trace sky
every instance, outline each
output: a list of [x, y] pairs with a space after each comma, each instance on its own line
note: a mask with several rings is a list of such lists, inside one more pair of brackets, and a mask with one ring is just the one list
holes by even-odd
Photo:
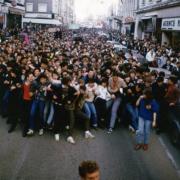
[[91, 16], [91, 17], [96, 18], [98, 16], [107, 15], [108, 10], [112, 3], [116, 3], [119, 1], [117, 0], [75, 0], [75, 7], [76, 19], [80, 21], [82, 21]]

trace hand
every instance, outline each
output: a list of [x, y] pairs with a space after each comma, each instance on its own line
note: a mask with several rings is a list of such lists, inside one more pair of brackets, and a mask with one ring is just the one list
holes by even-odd
[[12, 90], [16, 89], [16, 87], [14, 86], [12, 86], [11, 89]]
[[132, 92], [132, 90], [130, 89], [128, 89], [128, 93], [131, 94]]
[[145, 98], [145, 96], [143, 95], [141, 95], [140, 98], [141, 99]]
[[51, 86], [50, 84], [47, 88], [47, 91], [52, 91]]
[[113, 99], [117, 98], [116, 97], [114, 94], [110, 97]]
[[30, 91], [29, 96], [32, 97], [33, 95], [32, 91], [31, 93]]
[[9, 81], [5, 80], [4, 83], [5, 84], [9, 84]]
[[146, 105], [146, 109], [149, 110], [151, 110], [151, 105]]
[[154, 129], [156, 126], [156, 121], [153, 121], [152, 126]]
[[53, 99], [57, 99], [57, 95], [56, 97], [54, 94]]
[[80, 95], [80, 91], [78, 91], [73, 95], [79, 96]]
[[169, 106], [175, 106], [175, 103], [170, 103]]

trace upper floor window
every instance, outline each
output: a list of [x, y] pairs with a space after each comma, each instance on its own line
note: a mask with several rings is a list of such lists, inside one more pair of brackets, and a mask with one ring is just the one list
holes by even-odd
[[38, 12], [47, 12], [47, 4], [45, 3], [39, 3], [38, 6]]
[[33, 3], [26, 3], [26, 11], [29, 12], [33, 12]]

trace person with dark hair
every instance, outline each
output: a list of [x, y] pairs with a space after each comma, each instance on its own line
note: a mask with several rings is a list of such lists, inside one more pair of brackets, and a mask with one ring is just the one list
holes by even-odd
[[139, 112], [139, 116], [138, 129], [136, 133], [136, 139], [137, 143], [135, 147], [135, 150], [139, 150], [139, 149], [143, 148], [144, 151], [148, 150], [148, 146], [149, 142], [151, 125], [151, 123], [153, 127], [156, 127], [157, 114], [158, 110], [158, 106], [157, 102], [153, 98], [153, 96], [151, 88], [147, 88], [144, 92], [144, 95], [140, 96], [141, 97], [137, 100], [136, 105], [138, 108]]
[[101, 81], [100, 85], [98, 85], [98, 86], [95, 93], [96, 95], [95, 102], [94, 102], [97, 112], [98, 122], [100, 127], [104, 128], [106, 127], [107, 119], [107, 114], [108, 110], [107, 106], [108, 102], [109, 101], [111, 100], [111, 96], [109, 92], [108, 91], [108, 80], [105, 78], [104, 77]]
[[14, 131], [16, 127], [18, 122], [18, 118], [20, 117], [20, 104], [21, 96], [20, 98], [21, 92], [21, 82], [22, 84], [19, 74], [19, 70], [15, 69], [10, 71], [9, 88], [10, 92], [9, 92], [8, 109], [8, 121], [10, 124], [10, 129], [7, 131], [10, 133]]
[[111, 101], [108, 102], [108, 108], [112, 107], [111, 108], [111, 110], [110, 123], [108, 129], [108, 133], [112, 133], [113, 129], [115, 125], [115, 122], [116, 120], [119, 107], [122, 101], [122, 94], [123, 88], [126, 88], [127, 86], [125, 82], [122, 78], [121, 79], [116, 71], [114, 71], [112, 75], [113, 76], [109, 78], [108, 86], [108, 90], [111, 95]]
[[164, 117], [164, 106], [165, 96], [167, 88], [166, 84], [164, 82], [164, 77], [160, 76], [159, 76], [156, 81], [152, 85], [152, 89], [153, 95], [159, 106], [159, 111], [157, 121], [157, 128], [156, 130], [157, 134], [158, 134], [164, 130], [165, 123], [164, 120], [165, 120]]
[[[129, 83], [127, 88], [125, 90], [125, 99], [124, 97], [125, 105], [125, 115], [123, 116], [128, 117], [129, 117], [130, 122], [129, 125], [129, 130], [132, 130], [130, 131], [135, 132], [138, 128], [138, 109], [136, 105], [136, 102], [137, 100], [140, 96], [142, 94], [143, 88], [142, 84], [133, 84]], [[126, 119], [128, 118], [123, 118]]]
[[33, 135], [34, 133], [35, 126], [35, 122], [37, 118], [36, 115], [38, 111], [39, 122], [38, 123], [39, 135], [43, 135], [44, 131], [43, 129], [44, 125], [44, 117], [45, 99], [46, 95], [48, 86], [48, 79], [46, 75], [44, 74], [40, 74], [36, 81], [34, 81], [31, 87], [31, 92], [33, 96], [33, 99], [30, 113], [29, 124], [29, 129], [27, 133], [27, 135]]
[[70, 144], [75, 144], [75, 141], [73, 137], [73, 133], [75, 120], [75, 112], [74, 114], [75, 108], [75, 103], [78, 96], [78, 93], [75, 88], [70, 85], [71, 84], [71, 80], [70, 77], [64, 77], [62, 80], [62, 101], [65, 111], [65, 117], [67, 118], [67, 122], [66, 122], [69, 127], [68, 129], [68, 133], [67, 142], [72, 143]]
[[176, 85], [178, 80], [176, 76], [170, 76], [168, 82], [168, 87], [167, 92], [165, 96], [166, 102], [167, 102], [169, 106], [173, 106], [177, 104], [179, 101], [180, 93], [179, 95], [180, 91], [177, 87]]
[[3, 101], [3, 97], [6, 91], [6, 88], [4, 82], [6, 78], [7, 73], [6, 70], [7, 72], [6, 66], [1, 64], [0, 67], [0, 113], [3, 117], [3, 103], [2, 103]]
[[25, 81], [22, 86], [22, 109], [21, 107], [22, 111], [22, 127], [23, 129], [22, 136], [25, 137], [28, 130], [28, 126], [30, 113], [32, 101], [32, 95], [30, 91], [30, 88], [33, 82], [34, 78], [33, 73], [28, 73], [25, 78]]
[[86, 85], [89, 81], [89, 79], [93, 79], [95, 83], [99, 83], [99, 80], [95, 73], [96, 72], [92, 69], [89, 69], [88, 74], [84, 77], [83, 78], [83, 79]]
[[81, 180], [100, 180], [100, 169], [98, 165], [95, 161], [83, 161], [79, 166], [78, 171], [79, 169], [79, 173]]
[[95, 94], [96, 90], [97, 92], [97, 85], [94, 81], [94, 79], [89, 79], [87, 84], [86, 85], [86, 97], [84, 107], [83, 107], [85, 112], [89, 118], [90, 120], [91, 118], [91, 123], [93, 127], [93, 128], [97, 129], [98, 123], [97, 114], [96, 109], [94, 104]]
[[177, 77], [175, 76], [170, 76], [168, 82], [168, 86], [167, 91], [165, 96], [165, 100], [164, 111], [166, 114], [165, 118], [167, 119], [167, 123], [170, 119], [170, 121], [174, 118], [179, 118], [180, 116], [180, 108], [179, 110], [180, 102], [180, 91], [178, 87], [177, 86]]

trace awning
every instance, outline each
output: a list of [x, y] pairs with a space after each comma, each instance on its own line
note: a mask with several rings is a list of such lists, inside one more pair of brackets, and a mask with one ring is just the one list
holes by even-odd
[[152, 16], [144, 16], [146, 17], [141, 17], [142, 20], [148, 20], [152, 19]]
[[9, 10], [11, 14], [14, 14], [21, 15], [25, 14], [25, 11], [23, 10], [11, 7], [9, 7]]
[[42, 24], [46, 24], [61, 25], [62, 24], [59, 20], [55, 19], [37, 19], [33, 18], [35, 19], [31, 18], [23, 18], [22, 21], [24, 23], [29, 23]]

